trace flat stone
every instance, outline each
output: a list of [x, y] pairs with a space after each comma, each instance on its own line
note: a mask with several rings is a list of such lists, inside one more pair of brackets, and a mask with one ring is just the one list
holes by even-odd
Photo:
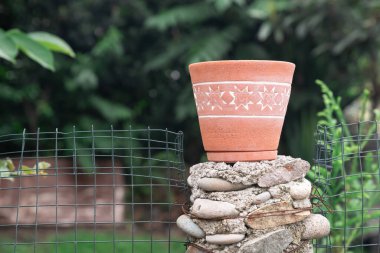
[[255, 197], [265, 191], [261, 188], [253, 186], [239, 191], [219, 192], [206, 192], [202, 190], [195, 190], [191, 196], [195, 199], [207, 199], [215, 201], [224, 201], [229, 203], [235, 205], [236, 210], [240, 212], [244, 211], [252, 205]]
[[303, 221], [303, 222], [305, 229], [302, 235], [302, 239], [316, 239], [321, 238], [327, 236], [330, 232], [330, 224], [326, 217], [323, 216], [319, 214], [313, 214]]
[[207, 251], [202, 250], [190, 245], [187, 249], [185, 253], [207, 253]]
[[244, 222], [244, 218], [234, 218], [236, 219], [212, 220], [208, 220], [194, 219], [194, 221], [207, 235], [220, 234], [245, 234], [247, 231], [247, 227], [246, 227]]
[[218, 234], [214, 235], [208, 235], [206, 236], [206, 240], [208, 243], [222, 245], [227, 245], [236, 243], [242, 241], [245, 237], [245, 235], [243, 234]]
[[270, 193], [266, 191], [266, 192], [261, 193], [254, 197], [253, 204], [260, 204], [265, 202], [271, 198], [271, 194]]
[[214, 201], [206, 199], [196, 199], [194, 202], [193, 206], [191, 208], [191, 214], [192, 214], [199, 218], [208, 219], [216, 219], [231, 218], [235, 218], [239, 216], [239, 212], [236, 210], [235, 205], [231, 204], [227, 202], [219, 201]]
[[259, 237], [249, 241], [242, 246], [238, 252], [239, 253], [282, 253], [284, 249], [286, 249], [291, 242], [293, 241], [292, 234], [289, 230], [284, 229], [280, 229], [272, 232], [267, 233]]
[[307, 208], [311, 208], [311, 203], [309, 199], [302, 199], [304, 200], [299, 200], [293, 201], [293, 207], [297, 209]]
[[293, 181], [297, 179], [304, 178], [306, 174], [310, 168], [310, 164], [308, 162], [301, 159], [296, 159], [288, 163], [287, 163], [280, 167], [274, 167], [269, 170], [263, 175], [258, 179], [258, 185], [261, 187], [269, 187]]
[[196, 224], [195, 224], [189, 216], [184, 214], [184, 215], [179, 216], [176, 222], [178, 227], [184, 232], [189, 235], [195, 238], [201, 238], [205, 237], [205, 232]]
[[264, 206], [250, 213], [245, 221], [248, 226], [254, 229], [262, 229], [271, 228], [287, 224], [295, 223], [303, 220], [310, 215], [310, 211], [302, 211], [300, 212], [292, 206], [292, 204], [288, 202], [280, 202]]
[[209, 192], [215, 191], [219, 192], [234, 191], [241, 190], [249, 187], [249, 186], [241, 184], [242, 183], [236, 183], [234, 184], [226, 180], [218, 178], [201, 178], [198, 182], [198, 187], [205, 191], [211, 191]]
[[310, 197], [312, 186], [310, 182], [307, 180], [305, 179], [301, 182], [292, 182], [289, 186], [289, 192], [291, 196], [294, 200], [300, 200], [305, 199]]
[[284, 166], [294, 161], [301, 160], [298, 158], [293, 158], [289, 156], [283, 156], [279, 155], [275, 160], [268, 160], [256, 162], [237, 162], [232, 165], [221, 162], [217, 163], [213, 162], [208, 162], [196, 164], [190, 168], [190, 175], [192, 184], [195, 186], [199, 180], [199, 179], [207, 177], [208, 178], [219, 178], [224, 179], [232, 183], [240, 183], [246, 185], [252, 185], [257, 184], [258, 178], [265, 174], [269, 171], [275, 170]]

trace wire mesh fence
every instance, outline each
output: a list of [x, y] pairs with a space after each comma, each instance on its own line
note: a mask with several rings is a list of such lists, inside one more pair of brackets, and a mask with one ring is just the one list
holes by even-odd
[[318, 205], [317, 211], [322, 212], [329, 220], [331, 224], [331, 232], [329, 237], [317, 240], [314, 245], [317, 252], [380, 252], [380, 141], [379, 137], [380, 131], [380, 122], [370, 121], [351, 124], [340, 124], [332, 127], [318, 126], [316, 133], [316, 151], [315, 164], [310, 175], [314, 183], [314, 193], [322, 196], [321, 202], [325, 205]]
[[67, 132], [56, 131], [48, 132], [26, 132], [0, 136], [0, 252], [66, 253], [71, 252], [85, 253], [90, 252], [134, 252], [138, 253], [149, 252], [184, 252], [184, 239], [175, 226], [175, 220], [181, 212], [186, 197], [185, 170], [183, 160], [183, 133], [157, 129], [138, 129], [117, 130], [113, 129], [80, 131], [74, 128]]

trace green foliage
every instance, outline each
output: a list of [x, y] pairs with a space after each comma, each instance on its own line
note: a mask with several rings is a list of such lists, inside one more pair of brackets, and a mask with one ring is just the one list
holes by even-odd
[[15, 57], [17, 56], [18, 50], [17, 46], [13, 43], [12, 39], [8, 37], [4, 31], [0, 29], [0, 57], [4, 59], [13, 63], [15, 63]]
[[96, 108], [99, 112], [108, 122], [113, 123], [114, 123], [120, 120], [125, 120], [130, 118], [132, 114], [131, 110], [121, 104], [111, 103], [111, 102], [100, 97], [94, 96], [92, 96], [90, 101], [94, 108]]
[[71, 57], [75, 57], [75, 54], [71, 47], [63, 40], [60, 38], [54, 35], [50, 34], [46, 32], [33, 32], [28, 34], [31, 38], [44, 46], [48, 49], [52, 51], [62, 53], [67, 55]]
[[[333, 252], [343, 252], [344, 247], [348, 247], [363, 234], [368, 234], [375, 231], [375, 226], [370, 229], [362, 230], [362, 226], [369, 226], [372, 219], [379, 217], [380, 211], [374, 209], [380, 198], [380, 194], [377, 187], [380, 185], [379, 171], [376, 148], [369, 151], [365, 151], [368, 145], [373, 145], [369, 141], [377, 129], [377, 123], [370, 124], [362, 129], [359, 128], [357, 134], [362, 140], [353, 140], [352, 130], [346, 124], [346, 120], [343, 114], [340, 97], [335, 97], [333, 93], [330, 89], [324, 82], [317, 80], [316, 82], [321, 89], [323, 100], [325, 107], [322, 111], [318, 113], [319, 119], [318, 125], [323, 126], [324, 133], [331, 142], [327, 148], [331, 150], [332, 164], [332, 168], [328, 169], [322, 164], [315, 165], [308, 175], [314, 183], [316, 187], [316, 192], [323, 192], [327, 196], [326, 203], [333, 212], [328, 218], [333, 228], [328, 245], [338, 246]], [[364, 90], [361, 99], [361, 116], [362, 118], [369, 99], [369, 94], [368, 90]], [[380, 114], [378, 110], [374, 111], [376, 121], [380, 119]], [[321, 140], [321, 145], [326, 145], [325, 140]], [[339, 123], [343, 127], [336, 127]]]
[[[71, 232], [62, 233], [60, 230], [57, 240], [55, 235], [51, 235], [43, 240], [47, 242], [36, 246], [36, 252], [41, 253], [49, 253], [53, 252], [62, 253], [74, 252], [76, 251], [82, 253], [90, 253], [94, 252], [94, 248], [97, 253], [107, 253], [112, 252], [115, 246], [116, 252], [132, 252], [132, 242], [127, 240], [131, 240], [131, 235], [126, 232], [132, 230], [128, 227], [125, 232], [118, 231], [115, 238], [117, 240], [114, 244], [112, 232], [97, 231], [95, 237], [98, 242], [97, 244], [92, 243], [94, 236], [92, 231], [80, 230], [75, 234]], [[154, 237], [154, 240], [162, 240], [162, 242], [156, 242], [150, 243], [150, 237], [141, 235], [135, 236], [134, 249], [135, 252], [151, 252], [151, 247], [155, 253], [168, 252], [168, 244], [164, 238]], [[33, 247], [27, 243], [25, 244], [18, 244], [16, 250], [17, 253], [29, 253], [33, 251]], [[185, 250], [183, 243], [177, 242], [173, 242], [170, 244], [171, 252], [181, 252]], [[14, 244], [6, 245], [3, 244], [0, 248], [1, 253], [14, 253]], [[7, 235], [0, 238], [1, 242], [6, 242], [10, 240]], [[23, 239], [30, 240], [32, 239], [30, 235], [24, 232]], [[78, 241], [75, 246], [74, 241]], [[59, 244], [55, 244], [56, 240]], [[120, 240], [122, 242], [116, 242]]]
[[50, 52], [53, 51], [65, 54], [74, 58], [75, 54], [69, 45], [64, 41], [58, 37], [54, 35], [44, 32], [37, 32], [26, 34], [21, 31], [17, 29], [13, 29], [5, 32], [0, 28], [0, 57], [15, 64], [15, 60], [19, 51], [20, 50], [31, 59], [38, 63], [43, 67], [52, 71], [56, 70], [54, 69], [54, 61], [53, 54]]
[[[0, 66], [0, 96], [4, 105], [1, 117], [8, 120], [9, 124], [0, 126], [0, 133], [21, 131], [23, 126], [35, 131], [37, 125], [50, 130], [52, 126], [63, 128], [81, 124], [87, 129], [92, 125], [108, 126], [110, 122], [109, 111], [112, 105], [124, 107], [121, 117], [110, 117], [118, 128], [129, 124], [170, 128], [185, 131], [186, 159], [189, 163], [198, 163], [203, 152], [187, 65], [195, 61], [229, 59], [267, 59], [293, 61], [297, 66], [279, 153], [310, 158], [310, 138], [307, 134], [316, 120], [316, 115], [305, 115], [319, 110], [323, 105], [316, 95], [318, 87], [312, 84], [317, 77], [329, 81], [331, 89], [342, 97], [341, 106], [345, 107], [358, 97], [365, 87], [371, 92], [370, 100], [375, 108], [379, 105], [380, 97], [379, 64], [380, 24], [377, 20], [380, 13], [379, 1], [313, 0], [229, 0], [185, 1], [173, 0], [151, 1], [133, 1], [113, 0], [111, 5], [107, 1], [69, 0], [57, 4], [49, 1], [37, 0], [22, 5], [17, 1], [5, 0], [0, 3], [0, 9], [4, 10], [0, 25], [5, 30], [16, 26], [25, 31], [48, 31], [64, 38], [77, 51], [75, 62], [56, 54], [55, 61], [58, 70], [53, 74], [44, 72], [24, 58], [19, 57], [15, 66], [4, 64]], [[0, 48], [1, 58], [14, 59], [15, 50]], [[97, 107], [93, 97], [108, 101], [107, 113]], [[302, 135], [293, 130], [295, 126], [304, 126]], [[0, 41], [7, 41], [1, 34]], [[130, 111], [130, 116], [126, 116], [125, 110]]]
[[165, 30], [171, 27], [178, 25], [184, 24], [186, 25], [191, 24], [198, 23], [216, 15], [216, 11], [206, 2], [201, 2], [196, 3], [187, 5], [177, 6], [168, 10], [162, 12], [157, 15], [148, 18], [145, 23], [147, 27], [154, 28], [161, 30]]

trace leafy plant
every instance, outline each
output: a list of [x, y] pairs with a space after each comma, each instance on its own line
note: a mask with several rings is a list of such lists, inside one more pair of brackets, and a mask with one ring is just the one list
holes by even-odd
[[[322, 157], [317, 157], [317, 163], [313, 167], [308, 175], [314, 183], [316, 193], [322, 193], [328, 207], [322, 210], [326, 212], [332, 210], [328, 216], [332, 229], [329, 242], [326, 238], [324, 242], [333, 247], [333, 252], [349, 252], [355, 241], [369, 233], [375, 231], [376, 227], [370, 225], [371, 220], [380, 216], [380, 210], [374, 208], [380, 199], [379, 184], [380, 186], [378, 155], [378, 147], [373, 147], [377, 126], [377, 122], [380, 118], [379, 110], [373, 110], [376, 122], [360, 123], [352, 125], [347, 124], [341, 106], [341, 97], [335, 97], [333, 93], [324, 82], [317, 80], [316, 82], [321, 89], [325, 108], [318, 113], [319, 119], [319, 135], [323, 137], [316, 142], [323, 150]], [[364, 89], [361, 99], [360, 119], [363, 119], [369, 98], [369, 91]]]
[[45, 32], [34, 32], [27, 34], [17, 29], [13, 29], [6, 31], [0, 29], [0, 57], [12, 63], [16, 63], [16, 58], [20, 51], [43, 67], [52, 71], [55, 71], [54, 62], [54, 58], [52, 51], [67, 55], [71, 57], [75, 57], [75, 54], [71, 47], [62, 39], [52, 34]]
[[0, 160], [0, 179], [8, 179], [6, 180], [14, 181], [14, 177], [18, 176], [31, 175], [47, 175], [47, 174], [46, 170], [50, 168], [52, 164], [43, 161], [39, 162], [32, 167], [27, 166], [23, 165], [17, 170], [14, 164], [13, 163], [12, 159], [8, 158]]

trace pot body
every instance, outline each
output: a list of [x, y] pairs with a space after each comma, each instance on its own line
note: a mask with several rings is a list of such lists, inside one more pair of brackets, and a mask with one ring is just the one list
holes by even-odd
[[244, 161], [271, 160], [276, 158], [279, 141], [291, 91], [291, 85], [295, 67], [293, 63], [277, 61], [214, 61], [195, 63], [189, 66], [204, 148], [207, 153], [208, 160], [229, 162]]

